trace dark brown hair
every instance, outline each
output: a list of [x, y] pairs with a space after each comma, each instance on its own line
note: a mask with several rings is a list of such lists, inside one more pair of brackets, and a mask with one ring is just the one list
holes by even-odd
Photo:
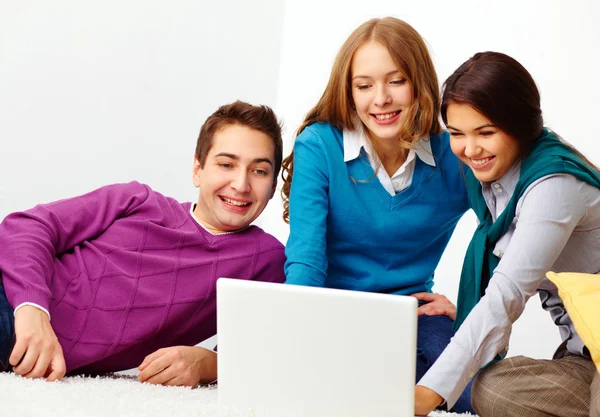
[[533, 141], [542, 134], [543, 122], [539, 91], [531, 75], [519, 62], [507, 55], [496, 52], [483, 52], [476, 54], [460, 66], [444, 83], [442, 98], [441, 111], [442, 120], [447, 124], [447, 108], [450, 103], [466, 104], [474, 108], [492, 121], [498, 128], [517, 140], [525, 152], [532, 147]]
[[[332, 68], [329, 80], [324, 92], [317, 104], [311, 109], [295, 135], [299, 135], [307, 126], [317, 122], [328, 123], [339, 129], [356, 130], [356, 115], [351, 88], [351, 68], [353, 56], [358, 48], [370, 41], [378, 42], [386, 48], [396, 65], [413, 87], [414, 102], [406, 118], [406, 123], [398, 141], [398, 153], [404, 148], [412, 148], [412, 142], [419, 139], [428, 133], [441, 133], [441, 126], [438, 119], [439, 111], [439, 86], [435, 69], [425, 43], [417, 31], [404, 21], [391, 17], [372, 19], [364, 23], [352, 32], [339, 51]], [[282, 178], [284, 182], [282, 189], [282, 195], [284, 208], [283, 219], [289, 223], [289, 200], [293, 171], [293, 152], [283, 160]]]
[[[442, 121], [447, 125], [447, 106], [452, 103], [469, 105], [482, 114], [501, 130], [519, 142], [522, 157], [526, 156], [532, 149], [537, 138], [541, 136], [544, 125], [540, 101], [540, 93], [531, 74], [515, 59], [503, 53], [487, 51], [476, 54], [460, 66], [445, 82], [443, 88], [441, 110]], [[585, 156], [559, 136], [559, 138], [588, 164], [598, 170]]]
[[213, 114], [208, 117], [202, 126], [198, 138], [195, 152], [195, 156], [203, 169], [209, 151], [212, 146], [212, 140], [216, 132], [226, 126], [235, 124], [247, 127], [262, 132], [272, 139], [274, 146], [274, 179], [279, 173], [282, 162], [282, 150], [283, 146], [282, 141], [281, 126], [276, 116], [271, 108], [265, 105], [255, 106], [245, 102], [237, 101], [236, 102], [219, 107]]

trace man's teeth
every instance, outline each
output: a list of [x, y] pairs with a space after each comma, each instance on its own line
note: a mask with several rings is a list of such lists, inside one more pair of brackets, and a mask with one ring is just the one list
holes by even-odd
[[234, 200], [229, 199], [225, 197], [221, 197], [223, 201], [224, 201], [229, 204], [237, 206], [246, 206], [250, 204], [251, 203], [246, 202], [242, 202]]
[[375, 114], [375, 118], [379, 120], [387, 120], [391, 118], [396, 116], [399, 113], [397, 112], [392, 112], [394, 113], [380, 114]]
[[479, 159], [477, 160], [471, 159], [472, 164], [475, 165], [482, 165], [488, 162], [493, 158], [491, 157], [487, 157], [489, 158]]

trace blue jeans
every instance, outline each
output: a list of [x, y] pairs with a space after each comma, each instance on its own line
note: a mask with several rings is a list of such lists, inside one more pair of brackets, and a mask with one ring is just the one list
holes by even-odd
[[[420, 315], [418, 319], [417, 346], [417, 360], [416, 381], [418, 382], [421, 378], [438, 358], [449, 343], [455, 332], [452, 327], [454, 321], [446, 316], [432, 316]], [[461, 413], [470, 412], [468, 413], [476, 414], [472, 407], [470, 397], [473, 380], [472, 379], [454, 406], [450, 411]]]
[[2, 280], [1, 273], [0, 276], [0, 372], [11, 371], [12, 367], [9, 363], [9, 357], [14, 344], [14, 313], [12, 308], [9, 304], [7, 300]]

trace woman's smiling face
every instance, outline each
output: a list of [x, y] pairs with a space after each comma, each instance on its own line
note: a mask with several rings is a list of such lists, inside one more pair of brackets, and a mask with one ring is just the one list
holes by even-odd
[[471, 168], [475, 177], [482, 182], [493, 182], [504, 176], [521, 157], [521, 152], [518, 141], [495, 126], [493, 122], [471, 106], [464, 104], [450, 103], [447, 108], [447, 127], [451, 136], [450, 142], [453, 153]]
[[404, 125], [406, 116], [413, 103], [413, 88], [410, 82], [398, 68], [385, 46], [375, 41], [370, 41], [357, 48], [351, 63], [351, 82], [352, 96], [358, 116], [368, 131], [371, 139], [383, 141], [388, 140], [397, 140]]

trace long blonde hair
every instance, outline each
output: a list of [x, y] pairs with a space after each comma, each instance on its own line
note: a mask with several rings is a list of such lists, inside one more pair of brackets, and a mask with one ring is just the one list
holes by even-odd
[[[369, 41], [379, 42], [387, 49], [394, 62], [413, 87], [414, 102], [408, 113], [405, 124], [398, 140], [398, 151], [412, 147], [412, 143], [428, 133], [438, 133], [442, 130], [438, 118], [440, 107], [440, 96], [438, 80], [432, 61], [424, 41], [415, 29], [405, 22], [392, 16], [379, 19], [372, 19], [359, 26], [348, 38], [342, 46], [334, 62], [328, 83], [323, 94], [317, 104], [310, 110], [296, 133], [296, 137], [309, 125], [319, 122], [328, 123], [339, 129], [356, 130], [356, 114], [351, 89], [351, 67], [353, 56], [358, 48]], [[293, 171], [293, 152], [283, 160], [282, 167], [282, 194], [284, 210], [283, 219], [289, 223], [289, 200]]]

